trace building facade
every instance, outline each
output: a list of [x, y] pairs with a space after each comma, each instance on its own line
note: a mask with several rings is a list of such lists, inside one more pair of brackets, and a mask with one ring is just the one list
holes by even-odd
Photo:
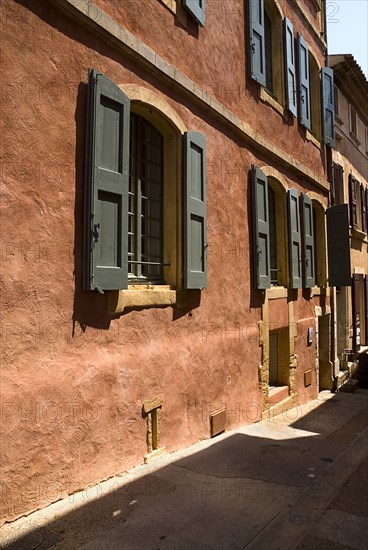
[[323, 0], [252, 1], [154, 0], [137, 1], [103, 0], [4, 0], [2, 4], [2, 219], [2, 476], [1, 518], [10, 520], [154, 457], [244, 423], [254, 422], [316, 397], [319, 389], [332, 387], [330, 290], [327, 281], [325, 214], [329, 198], [328, 153], [334, 141], [332, 72], [326, 65], [325, 8]]
[[355, 358], [350, 353], [346, 354], [344, 350], [350, 350], [356, 354], [363, 347], [368, 346], [368, 251], [367, 247], [368, 213], [368, 113], [366, 102], [368, 91], [368, 83], [361, 69], [351, 54], [329, 56], [329, 66], [334, 69], [335, 81], [335, 119], [336, 147], [333, 151], [333, 172], [332, 203], [342, 211], [345, 209], [346, 229], [346, 240], [349, 250], [345, 264], [347, 268], [346, 275], [352, 283], [347, 286], [336, 286], [336, 349], [341, 371], [346, 369], [346, 360]]

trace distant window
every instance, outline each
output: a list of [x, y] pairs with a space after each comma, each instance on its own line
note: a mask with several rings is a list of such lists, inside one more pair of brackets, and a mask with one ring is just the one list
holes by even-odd
[[349, 123], [350, 127], [349, 129], [351, 134], [357, 137], [357, 115], [356, 111], [352, 105], [350, 103], [349, 116]]
[[339, 107], [339, 94], [338, 89], [335, 85], [334, 88], [334, 101], [335, 111], [335, 115], [340, 116]]
[[334, 205], [344, 204], [344, 171], [342, 166], [335, 163], [333, 165], [334, 191]]

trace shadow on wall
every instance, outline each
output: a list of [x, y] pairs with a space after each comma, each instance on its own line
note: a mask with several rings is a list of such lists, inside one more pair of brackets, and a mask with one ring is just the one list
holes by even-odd
[[[243, 547], [262, 531], [273, 517], [285, 509], [304, 488], [311, 487], [341, 453], [367, 426], [365, 400], [354, 405], [354, 411], [346, 422], [346, 406], [351, 407], [351, 403], [335, 408], [342, 396], [337, 394], [303, 417], [298, 409], [285, 412], [284, 423], [296, 418], [286, 439], [275, 439], [274, 418], [260, 425], [255, 436], [239, 433], [215, 439], [210, 447], [134, 479], [134, 469], [126, 482], [123, 477], [114, 478], [100, 485], [69, 497], [68, 512], [55, 518], [55, 511], [48, 525], [40, 528], [36, 526], [21, 537], [15, 534], [2, 541], [4, 550], [15, 550], [34, 547], [35, 541], [47, 548], [55, 543], [58, 550], [81, 547], [89, 541], [93, 541], [86, 549], [104, 548], [107, 539], [94, 540], [109, 529], [108, 548], [145, 548], [146, 550], [196, 548], [206, 539], [208, 548], [228, 548]], [[290, 506], [288, 519], [291, 524], [311, 523], [315, 505], [302, 516], [297, 516]], [[314, 501], [322, 497], [314, 492]]]

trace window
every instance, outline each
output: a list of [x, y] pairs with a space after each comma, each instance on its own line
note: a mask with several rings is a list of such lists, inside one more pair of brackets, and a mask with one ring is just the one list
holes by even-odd
[[343, 167], [333, 162], [333, 205], [344, 204], [344, 172]]
[[[318, 65], [313, 55], [308, 50], [309, 68], [310, 96], [310, 112], [311, 116], [310, 123], [310, 130], [315, 137], [316, 137], [318, 141], [321, 141], [322, 134], [321, 127], [321, 86], [320, 73]], [[331, 99], [330, 103], [333, 101]]]
[[325, 219], [323, 207], [318, 204], [312, 204], [312, 200], [305, 194], [299, 192], [295, 189], [289, 189], [286, 194], [282, 185], [271, 175], [267, 177], [265, 173], [254, 165], [251, 171], [252, 213], [253, 229], [253, 277], [255, 289], [267, 289], [274, 285], [280, 285], [292, 288], [309, 288], [318, 285], [326, 285], [326, 254]]
[[265, 11], [264, 15], [265, 45], [265, 58], [266, 80], [266, 87], [272, 94], [273, 90], [273, 79], [272, 56], [272, 40], [271, 21], [266, 11]]
[[356, 180], [352, 174], [349, 174], [349, 197], [350, 219], [350, 224], [353, 229], [357, 229], [366, 232], [367, 228], [367, 221], [366, 212], [367, 208], [366, 199], [366, 193], [364, 187]]
[[[157, 110], [137, 99], [131, 102], [126, 94], [112, 81], [96, 70], [90, 70], [88, 90], [86, 175], [85, 189], [84, 289], [98, 291], [127, 289], [128, 282], [164, 282], [176, 288], [201, 289], [207, 287], [207, 270], [205, 137], [198, 132], [186, 132], [181, 136], [169, 121]], [[179, 177], [180, 156], [185, 168], [183, 176]], [[179, 153], [179, 144], [182, 140], [184, 149]]]
[[254, 166], [251, 173], [253, 223], [254, 282], [256, 288], [268, 288], [272, 285], [287, 285], [287, 247], [286, 208], [285, 191], [275, 178], [266, 176], [260, 169]]
[[327, 263], [326, 240], [326, 236], [325, 211], [322, 205], [318, 201], [312, 200], [313, 210], [314, 243], [315, 265], [315, 286], [327, 286]]
[[183, 4], [186, 9], [192, 16], [200, 25], [204, 26], [205, 16], [205, 0], [183, 0]]
[[275, 193], [270, 185], [268, 187], [268, 195], [269, 217], [270, 244], [270, 271], [271, 285], [278, 285], [278, 273], [277, 250], [276, 220]]
[[337, 87], [335, 84], [334, 89], [334, 99], [335, 115], [339, 117], [340, 117], [340, 113], [339, 96], [339, 92]]
[[353, 106], [349, 103], [349, 128], [350, 134], [354, 136], [355, 137], [357, 137], [357, 115], [356, 111]]
[[163, 137], [152, 125], [141, 116], [132, 114], [130, 118], [130, 156], [128, 230], [128, 274], [131, 279], [142, 280], [148, 282], [163, 281]]

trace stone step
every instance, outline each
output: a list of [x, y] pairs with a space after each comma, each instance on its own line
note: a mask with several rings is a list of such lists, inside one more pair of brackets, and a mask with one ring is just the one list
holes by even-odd
[[270, 406], [272, 406], [278, 403], [279, 403], [285, 399], [289, 396], [289, 390], [288, 386], [277, 386], [275, 387], [269, 388], [269, 402]]

